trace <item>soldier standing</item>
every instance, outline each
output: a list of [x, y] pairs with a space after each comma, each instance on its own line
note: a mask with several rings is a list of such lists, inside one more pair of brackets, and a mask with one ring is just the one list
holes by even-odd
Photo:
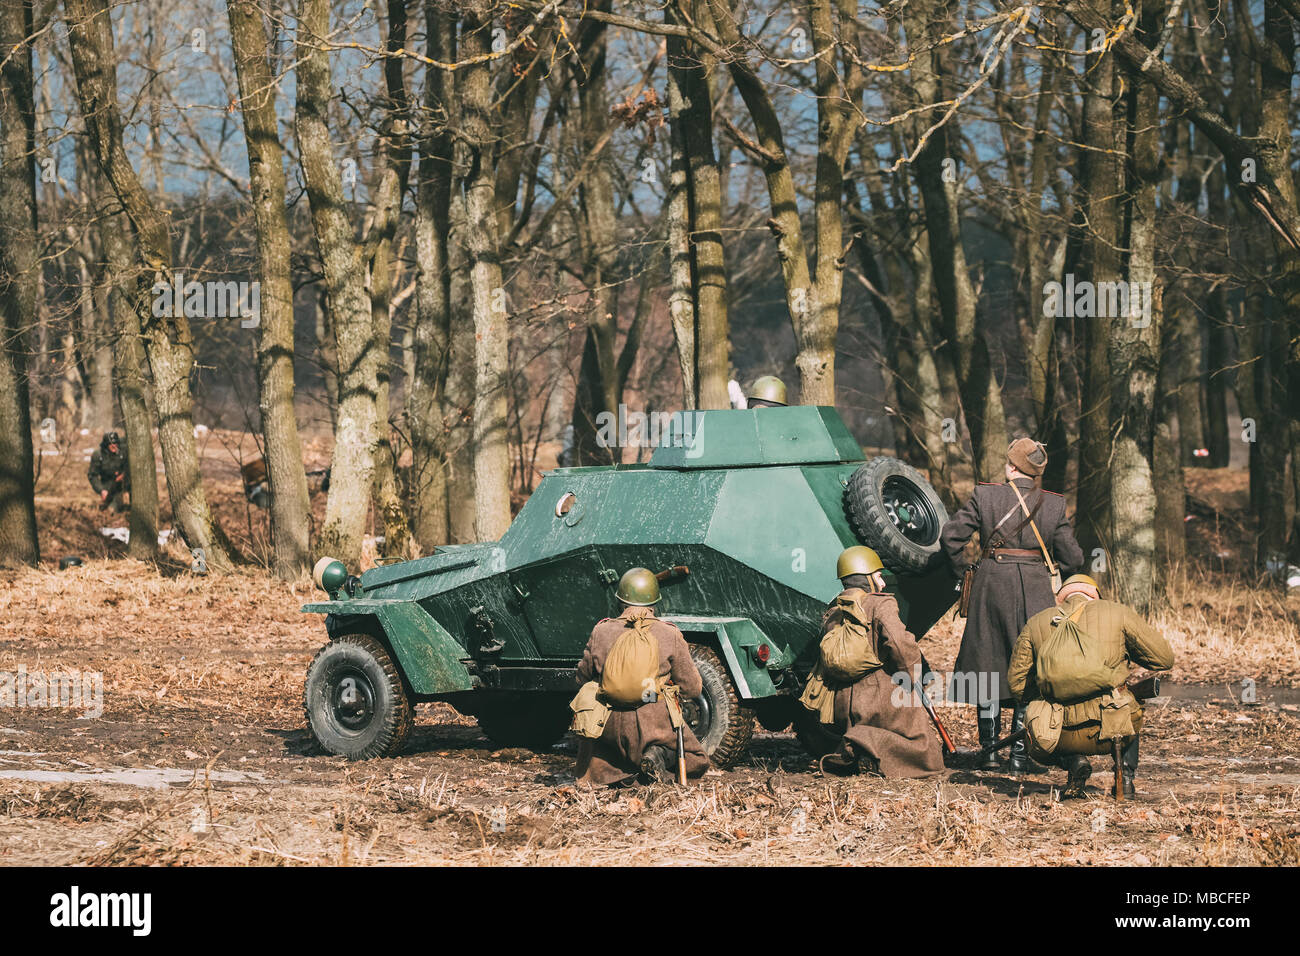
[[128, 510], [126, 495], [130, 489], [127, 453], [116, 430], [103, 434], [100, 446], [92, 454], [88, 470], [88, 476], [91, 486], [100, 497], [100, 511], [111, 505], [116, 513]]
[[[1100, 599], [1097, 583], [1088, 575], [1075, 575], [1067, 580], [1056, 597], [1060, 605], [1040, 612], [1030, 619], [1015, 645], [1008, 671], [1009, 688], [1023, 704], [1045, 699], [1062, 709], [1059, 737], [1050, 753], [1045, 752], [1035, 736], [1036, 721], [1030, 721], [1029, 751], [1036, 761], [1056, 764], [1069, 772], [1064, 796], [1080, 796], [1093, 769], [1087, 755], [1112, 753], [1121, 748], [1122, 797], [1129, 800], [1135, 796], [1134, 780], [1139, 754], [1139, 737], [1143, 722], [1143, 706], [1126, 685], [1132, 666], [1160, 672], [1173, 666], [1173, 653], [1165, 638], [1128, 606]], [[1037, 684], [1037, 664], [1047, 642], [1063, 619], [1072, 619], [1084, 639], [1098, 643], [1092, 650], [1092, 658], [1111, 670], [1106, 679], [1107, 690], [1068, 703], [1055, 701]]]
[[[577, 683], [601, 682], [607, 658], [616, 643], [638, 619], [645, 619], [658, 646], [659, 662], [656, 678], [642, 702], [634, 706], [613, 706], [599, 739], [581, 739], [576, 772], [580, 782], [613, 786], [628, 782], [636, 775], [644, 784], [670, 778], [676, 763], [677, 733], [667, 699], [673, 692], [690, 699], [702, 694], [702, 680], [679, 628], [654, 616], [653, 606], [661, 599], [657, 578], [645, 568], [632, 568], [621, 577], [616, 594], [624, 609], [619, 617], [605, 619], [596, 624], [577, 670]], [[689, 725], [682, 727], [687, 777], [700, 777], [708, 769], [708, 759]], [[675, 689], [665, 693], [664, 686], [670, 682]]]
[[773, 407], [787, 407], [787, 389], [782, 380], [774, 376], [763, 376], [755, 381], [746, 397], [748, 408], [755, 409]]
[[940, 749], [926, 712], [915, 693], [907, 693], [903, 703], [897, 701], [899, 689], [891, 675], [904, 674], [919, 687], [922, 668], [920, 647], [901, 621], [896, 597], [886, 592], [881, 560], [875, 551], [861, 545], [843, 551], [837, 563], [837, 574], [844, 589], [823, 615], [822, 632], [826, 636], [850, 616], [861, 628], [857, 631], [867, 643], [859, 652], [870, 669], [852, 683], [837, 685], [824, 676], [828, 666], [825, 644], [805, 696], [805, 707], [833, 693], [833, 707], [826, 707], [836, 727], [844, 727], [841, 748], [821, 758], [821, 770], [838, 774], [850, 774], [862, 771], [888, 777], [925, 777], [944, 770]]
[[[1002, 706], [1013, 707], [1012, 731], [1024, 725], [1024, 710], [1013, 701], [1007, 684], [1007, 666], [1015, 641], [1031, 615], [1054, 606], [1053, 582], [1048, 562], [1068, 572], [1080, 568], [1084, 557], [1066, 516], [1064, 497], [1041, 489], [1038, 484], [1048, 459], [1043, 444], [1021, 437], [1009, 445], [1005, 484], [980, 483], [969, 501], [944, 525], [939, 539], [959, 578], [971, 567], [964, 557], [964, 546], [978, 531], [982, 550], [974, 578], [966, 624], [948, 699], [977, 705], [980, 748], [986, 748], [999, 737]], [[1029, 768], [1024, 743], [1013, 745], [1008, 770], [1019, 774]], [[998, 756], [990, 752], [980, 769], [996, 769]]]

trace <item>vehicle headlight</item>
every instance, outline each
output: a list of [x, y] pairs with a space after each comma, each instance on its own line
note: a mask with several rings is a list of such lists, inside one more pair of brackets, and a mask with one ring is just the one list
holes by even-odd
[[340, 561], [334, 558], [326, 556], [321, 558], [313, 568], [313, 579], [316, 585], [332, 597], [334, 597], [345, 582], [348, 576], [346, 566]]

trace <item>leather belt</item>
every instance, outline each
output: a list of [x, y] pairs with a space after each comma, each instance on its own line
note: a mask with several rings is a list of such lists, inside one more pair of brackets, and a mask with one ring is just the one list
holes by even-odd
[[1036, 558], [1041, 560], [1042, 556], [1041, 552], [1036, 550], [1023, 549], [999, 548], [993, 550], [992, 555], [995, 559], [1002, 557], [1031, 558]]

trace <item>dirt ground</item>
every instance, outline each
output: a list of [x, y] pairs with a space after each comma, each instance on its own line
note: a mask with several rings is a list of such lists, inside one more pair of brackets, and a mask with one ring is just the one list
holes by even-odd
[[[544, 753], [498, 749], [445, 704], [420, 707], [414, 737], [401, 757], [354, 764], [319, 752], [306, 729], [301, 703], [304, 673], [325, 635], [320, 620], [297, 611], [312, 595], [310, 582], [278, 583], [254, 568], [226, 578], [195, 576], [180, 559], [159, 569], [120, 559], [98, 530], [105, 517], [83, 493], [84, 465], [68, 460], [56, 482], [47, 471], [39, 507], [47, 560], [43, 568], [0, 573], [0, 673], [102, 673], [102, 715], [88, 718], [75, 708], [0, 707], [0, 863], [15, 864], [834, 864], [1300, 864], [1300, 642], [1280, 595], [1225, 573], [1188, 577], [1158, 617], [1178, 655], [1175, 692], [1149, 705], [1136, 802], [1116, 804], [1107, 795], [1110, 761], [1097, 758], [1088, 800], [1057, 801], [1060, 770], [1014, 778], [953, 765], [941, 778], [917, 782], [815, 777], [792, 735], [758, 733], [748, 761], [683, 790], [671, 785], [591, 793], [574, 785], [572, 737]], [[241, 513], [236, 469], [204, 461], [226, 527]], [[1230, 486], [1205, 539], [1222, 553], [1249, 543], [1249, 528], [1232, 523]], [[961, 625], [946, 620], [923, 645], [934, 667], [944, 670], [955, 656]], [[942, 713], [959, 748], [975, 745], [973, 713], [964, 707]], [[82, 553], [86, 566], [58, 572], [53, 565], [63, 553]], [[1241, 702], [1242, 678], [1258, 681], [1256, 703]], [[252, 515], [245, 541], [255, 551], [259, 516]]]

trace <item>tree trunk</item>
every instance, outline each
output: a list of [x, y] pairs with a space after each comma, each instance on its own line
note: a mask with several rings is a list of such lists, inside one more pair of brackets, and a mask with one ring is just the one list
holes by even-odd
[[331, 29], [329, 0], [301, 0], [299, 9], [296, 126], [313, 225], [322, 264], [338, 363], [338, 414], [325, 519], [316, 552], [351, 562], [358, 560], [371, 497], [377, 439], [376, 404], [378, 388], [369, 297], [365, 285], [365, 264], [344, 196], [339, 168], [335, 161], [327, 117], [332, 91], [329, 55], [321, 46]]
[[154, 316], [152, 286], [156, 280], [171, 280], [171, 248], [167, 225], [140, 184], [124, 147], [122, 120], [118, 107], [116, 67], [108, 0], [64, 0], [69, 22], [69, 43], [81, 112], [103, 176], [111, 185], [130, 222], [135, 256], [143, 268], [137, 273], [132, 303], [140, 320], [153, 381], [159, 424], [159, 436], [174, 522], [200, 566], [219, 571], [230, 571], [231, 563], [224, 537], [214, 522], [203, 489], [194, 437], [190, 380], [195, 352], [188, 321], [183, 315]]
[[285, 580], [293, 580], [306, 568], [309, 558], [309, 496], [294, 406], [294, 306], [291, 273], [291, 242], [285, 212], [286, 186], [276, 113], [275, 82], [267, 57], [267, 44], [262, 11], [255, 0], [228, 0], [228, 13], [249, 158], [250, 192], [257, 231], [261, 288], [257, 359], [261, 418], [267, 474], [271, 490], [270, 517], [274, 573]]
[[[962, 406], [971, 440], [976, 481], [1000, 481], [1006, 460], [1007, 433], [1000, 386], [993, 373], [987, 344], [977, 324], [977, 304], [961, 240], [957, 176], [944, 176], [945, 164], [957, 162], [954, 120], [935, 130], [914, 158], [916, 177], [923, 204], [929, 249], [941, 324], [956, 373]], [[935, 11], [932, 7], [909, 7], [905, 19], [909, 50], [918, 51], [911, 74], [917, 99], [924, 104], [937, 104], [947, 95], [944, 86], [946, 46], [939, 42], [930, 18]]]
[[[1091, 282], [1094, 292], [1100, 283], [1112, 283], [1121, 280], [1117, 250], [1120, 242], [1120, 219], [1117, 192], [1122, 181], [1114, 119], [1114, 58], [1109, 51], [1089, 52], [1080, 82], [1085, 86], [1083, 109], [1084, 147], [1079, 156], [1081, 203], [1084, 221], [1081, 280]], [[1100, 315], [1095, 296], [1092, 314], [1076, 318], [1075, 328], [1082, 330], [1084, 368], [1081, 394], [1078, 502], [1076, 514], [1077, 533], [1086, 558], [1099, 547], [1109, 551], [1111, 493], [1109, 480], [1112, 461], [1111, 423], [1110, 320]]]
[[[499, 255], [498, 221], [494, 207], [495, 188], [493, 159], [495, 143], [490, 112], [492, 96], [490, 65], [486, 59], [465, 68], [460, 90], [462, 131], [469, 150], [469, 162], [460, 182], [465, 198], [466, 230], [464, 237], [470, 264], [470, 296], [475, 336], [474, 361], [474, 411], [472, 425], [474, 472], [475, 536], [481, 541], [497, 540], [510, 524], [510, 468], [507, 426], [508, 318]], [[467, 0], [462, 5], [461, 54], [467, 62], [490, 52], [492, 19], [488, 0]]]
[[[452, 93], [452, 75], [430, 65], [425, 72], [424, 114], [421, 119], [419, 173], [414, 219], [417, 277], [413, 372], [408, 393], [408, 414], [412, 448], [412, 462], [410, 479], [413, 535], [419, 547], [426, 553], [451, 540], [447, 494], [449, 424], [446, 389], [450, 351], [451, 302], [447, 236], [451, 233], [450, 210], [452, 143], [447, 121], [447, 105]], [[455, 25], [434, 0], [426, 0], [425, 11], [428, 58], [447, 62], [455, 60]]]
[[[795, 362], [800, 374], [800, 403], [807, 405], [834, 405], [834, 360], [835, 328], [826, 328], [827, 315], [816, 300], [797, 200], [797, 193], [779, 117], [765, 86], [743, 55], [744, 43], [732, 11], [726, 0], [707, 0], [721, 40], [731, 53], [726, 65], [753, 121], [757, 140], [750, 148], [760, 162], [768, 190], [771, 216], [767, 224], [776, 241], [788, 307], [798, 349]], [[823, 133], [819, 129], [819, 148]]]
[[392, 245], [398, 222], [411, 161], [410, 110], [400, 52], [405, 48], [407, 33], [406, 0], [389, 0], [386, 48], [391, 54], [384, 62], [386, 99], [376, 151], [379, 176], [373, 195], [374, 213], [366, 240], [369, 292], [373, 330], [371, 347], [377, 379], [376, 404], [377, 436], [374, 493], [384, 532], [383, 555], [392, 558], [410, 558], [411, 533], [397, 479], [397, 462], [391, 439], [390, 408], [390, 380]]
[[[1111, 316], [1108, 355], [1113, 384], [1112, 414], [1115, 422], [1115, 440], [1111, 470], [1110, 492], [1112, 581], [1117, 599], [1144, 614], [1149, 610], [1157, 582], [1156, 549], [1156, 497], [1152, 470], [1156, 387], [1161, 318], [1161, 293], [1156, 284], [1155, 248], [1157, 243], [1156, 192], [1159, 176], [1158, 91], [1146, 83], [1128, 87], [1127, 153], [1131, 166], [1126, 202], [1125, 228], [1126, 270], [1130, 288], [1151, 289], [1150, 314]], [[1142, 11], [1139, 30], [1148, 42], [1155, 40], [1163, 20], [1162, 6], [1148, 5]]]
[[0, 566], [35, 565], [40, 559], [34, 507], [34, 458], [30, 412], [26, 344], [29, 331], [38, 325], [37, 305], [39, 260], [36, 239], [36, 215], [32, 46], [32, 12], [29, 0], [0, 0], [0, 47], [5, 57], [0, 70], [0, 312], [3, 341], [0, 345]]
[[155, 561], [158, 551], [158, 517], [159, 499], [151, 414], [149, 408], [145, 353], [139, 318], [132, 303], [136, 268], [128, 236], [129, 226], [115, 197], [104, 182], [97, 185], [99, 227], [108, 283], [108, 314], [114, 329], [114, 373], [127, 442], [130, 497], [128, 555], [142, 561]]

